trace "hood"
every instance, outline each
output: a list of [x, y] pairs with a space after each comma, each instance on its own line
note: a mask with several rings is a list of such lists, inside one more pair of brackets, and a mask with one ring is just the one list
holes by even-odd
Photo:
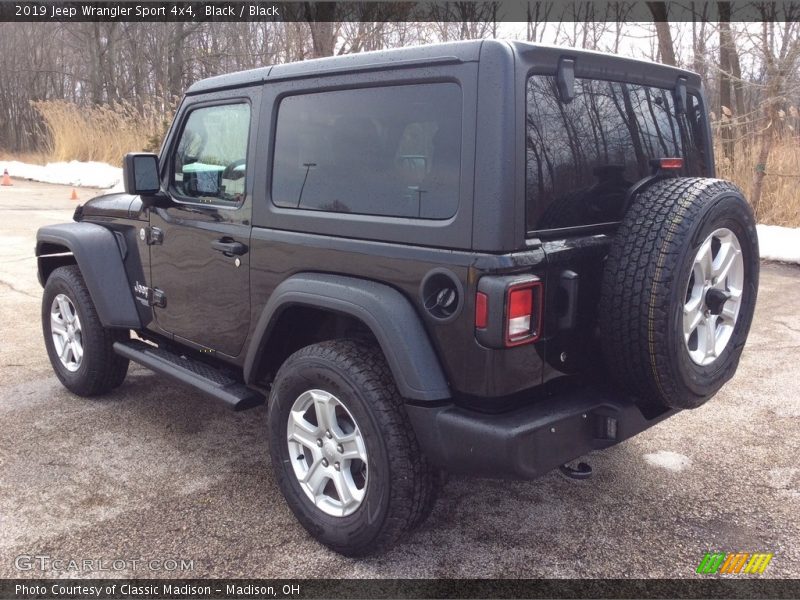
[[76, 220], [92, 220], [93, 217], [105, 220], [114, 219], [124, 219], [147, 220], [143, 212], [143, 204], [139, 196], [130, 195], [125, 193], [114, 193], [94, 197], [76, 210]]

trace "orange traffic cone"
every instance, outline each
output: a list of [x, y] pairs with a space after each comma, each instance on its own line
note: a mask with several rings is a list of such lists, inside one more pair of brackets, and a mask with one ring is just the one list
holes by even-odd
[[77, 200], [79, 199], [76, 191], [73, 187], [70, 199], [73, 200]]
[[2, 179], [2, 183], [0, 183], [0, 185], [5, 186], [11, 186], [13, 185], [7, 169], [4, 169], [4, 171]]

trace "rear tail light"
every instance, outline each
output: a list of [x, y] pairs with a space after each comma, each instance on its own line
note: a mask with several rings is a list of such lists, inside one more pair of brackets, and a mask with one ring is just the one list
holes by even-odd
[[541, 335], [543, 299], [543, 283], [536, 275], [490, 275], [481, 277], [478, 282], [475, 298], [475, 334], [477, 341], [485, 347], [498, 349], [512, 347], [537, 341]]
[[506, 307], [505, 342], [506, 346], [513, 346], [536, 341], [540, 335], [542, 308], [542, 284], [539, 280], [529, 282], [517, 283], [508, 287], [506, 293]]
[[514, 289], [509, 292], [508, 299], [508, 322], [507, 331], [509, 340], [513, 340], [530, 334], [533, 309], [533, 294], [530, 288], [523, 289]]

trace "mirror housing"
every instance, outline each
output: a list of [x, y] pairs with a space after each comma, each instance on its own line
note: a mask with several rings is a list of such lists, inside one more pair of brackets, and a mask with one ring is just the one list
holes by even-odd
[[158, 164], [158, 158], [155, 154], [145, 153], [129, 153], [125, 155], [123, 162], [123, 177], [125, 192], [132, 195], [152, 196], [160, 193], [160, 182]]

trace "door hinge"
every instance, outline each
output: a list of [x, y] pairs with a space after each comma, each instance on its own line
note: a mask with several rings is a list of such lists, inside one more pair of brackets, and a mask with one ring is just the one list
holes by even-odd
[[136, 299], [141, 303], [162, 308], [166, 308], [166, 296], [163, 291], [156, 288], [151, 288], [142, 284], [137, 281], [133, 288]]
[[140, 229], [139, 236], [141, 240], [146, 242], [149, 245], [159, 245], [163, 243], [164, 236], [163, 232], [160, 228], [147, 226]]
[[148, 305], [161, 308], [166, 308], [167, 302], [166, 296], [164, 292], [156, 288], [149, 288], [147, 294]]

